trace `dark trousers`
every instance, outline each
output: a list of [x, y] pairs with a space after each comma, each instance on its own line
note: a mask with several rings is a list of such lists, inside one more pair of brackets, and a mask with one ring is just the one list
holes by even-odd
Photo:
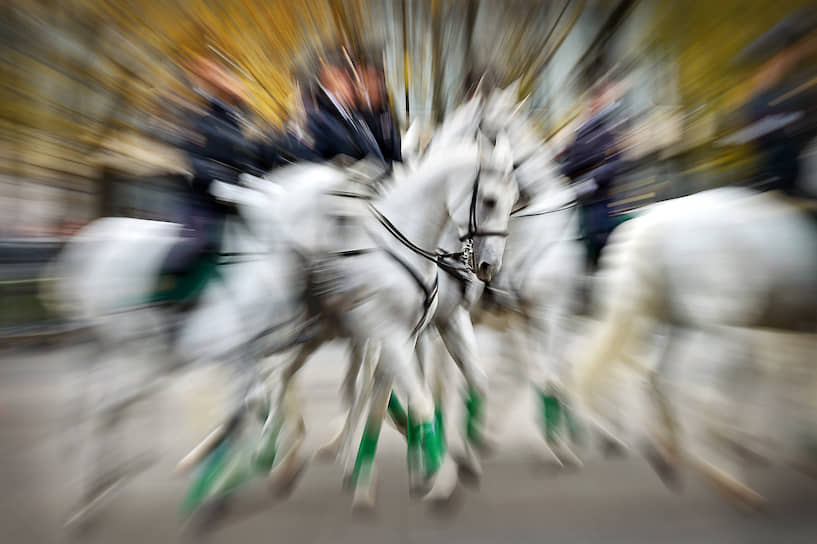
[[162, 268], [162, 273], [180, 275], [189, 272], [198, 259], [209, 253], [214, 253], [219, 251], [224, 218], [224, 214], [216, 210], [202, 205], [190, 207], [183, 220], [183, 239], [174, 244], [167, 256]]
[[587, 252], [587, 258], [586, 263], [589, 274], [594, 274], [597, 270], [601, 253], [614, 226], [612, 221], [609, 216], [606, 203], [595, 203], [581, 206], [580, 225]]

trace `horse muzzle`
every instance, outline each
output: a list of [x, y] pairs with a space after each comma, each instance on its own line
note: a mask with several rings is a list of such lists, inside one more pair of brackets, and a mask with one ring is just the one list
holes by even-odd
[[498, 266], [485, 260], [480, 261], [475, 271], [477, 276], [481, 281], [486, 282], [491, 281], [497, 270]]

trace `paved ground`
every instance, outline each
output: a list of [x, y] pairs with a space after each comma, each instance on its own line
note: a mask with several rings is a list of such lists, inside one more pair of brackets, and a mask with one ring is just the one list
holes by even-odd
[[[486, 474], [479, 491], [466, 491], [458, 508], [444, 516], [430, 512], [427, 505], [408, 500], [402, 445], [392, 430], [386, 430], [381, 451], [377, 512], [364, 520], [350, 513], [350, 498], [340, 491], [340, 474], [336, 466], [312, 464], [289, 501], [272, 503], [262, 511], [234, 520], [205, 539], [214, 542], [351, 542], [435, 543], [586, 542], [625, 543], [643, 542], [782, 543], [817, 543], [817, 484], [795, 473], [780, 469], [764, 469], [753, 474], [753, 483], [771, 500], [770, 516], [750, 517], [738, 512], [697, 482], [689, 479], [683, 494], [677, 496], [665, 490], [644, 462], [635, 458], [616, 460], [591, 459], [582, 472], [557, 473], [535, 469], [529, 455], [536, 438], [524, 401], [508, 412], [521, 423], [509, 432], [507, 448], [485, 465]], [[76, 488], [76, 451], [71, 444], [73, 430], [69, 400], [78, 390], [76, 366], [89, 356], [81, 347], [51, 352], [0, 354], [0, 542], [13, 544], [31, 542], [67, 542], [71, 537], [61, 528]], [[114, 543], [171, 542], [180, 540], [178, 508], [186, 482], [171, 475], [174, 462], [210, 426], [217, 409], [222, 376], [210, 368], [179, 377], [162, 394], [137, 411], [125, 442], [132, 452], [149, 450], [160, 455], [159, 462], [129, 484], [108, 506], [94, 531], [74, 538], [85, 542]], [[334, 362], [343, 354], [337, 347], [321, 351], [302, 379], [312, 395], [306, 414], [310, 432], [307, 447], [313, 447], [330, 429], [338, 409], [336, 390], [340, 375]]]

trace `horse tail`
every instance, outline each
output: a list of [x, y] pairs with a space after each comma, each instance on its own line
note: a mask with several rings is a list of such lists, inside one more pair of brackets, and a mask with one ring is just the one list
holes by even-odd
[[601, 266], [597, 278], [601, 322], [591, 334], [589, 341], [580, 353], [574, 366], [574, 382], [579, 396], [590, 408], [594, 407], [600, 383], [613, 364], [625, 358], [627, 348], [635, 344], [637, 328], [641, 321], [655, 312], [661, 291], [656, 276], [657, 271], [655, 245], [659, 230], [655, 220], [659, 214], [648, 213], [619, 226], [613, 233], [601, 259]]
[[75, 318], [78, 301], [67, 284], [70, 274], [71, 263], [74, 258], [76, 239], [72, 238], [62, 247], [60, 251], [46, 266], [42, 272], [38, 284], [38, 296], [39, 300], [49, 315], [67, 319]]
[[41, 304], [49, 315], [61, 315], [60, 306], [57, 295], [56, 283], [58, 280], [58, 268], [56, 260], [52, 260], [45, 267], [38, 283], [38, 291], [37, 295]]

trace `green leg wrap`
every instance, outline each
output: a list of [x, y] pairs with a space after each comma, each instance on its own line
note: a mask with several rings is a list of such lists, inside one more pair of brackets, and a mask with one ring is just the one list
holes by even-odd
[[194, 481], [183, 502], [182, 507], [182, 515], [189, 515], [210, 495], [214, 484], [220, 477], [228, 463], [230, 457], [231, 445], [229, 440], [223, 440], [208, 456], [204, 461], [198, 476]]
[[436, 428], [437, 448], [440, 456], [444, 456], [446, 452], [447, 447], [443, 412], [440, 403], [438, 403], [435, 412], [434, 424]]
[[424, 469], [426, 478], [430, 478], [439, 471], [442, 461], [439, 446], [439, 438], [433, 422], [420, 423], [420, 430]]
[[421, 439], [420, 424], [414, 422], [410, 412], [407, 417], [407, 463], [410, 473], [418, 472], [422, 464]]
[[230, 457], [220, 477], [215, 481], [210, 494], [214, 496], [229, 494], [254, 477], [256, 473], [251, 460], [250, 453], [246, 447], [235, 451]]
[[480, 429], [483, 416], [483, 400], [479, 394], [474, 390], [470, 390], [466, 399], [466, 422], [465, 426], [466, 436], [469, 442], [473, 444], [480, 444], [482, 440], [481, 429]]
[[271, 470], [274, 464], [277, 453], [277, 440], [281, 426], [280, 422], [277, 422], [265, 428], [260, 439], [260, 443], [255, 455], [254, 461], [254, 465], [257, 470], [263, 472], [267, 472]]
[[406, 411], [394, 393], [392, 392], [389, 399], [388, 406], [388, 412], [393, 422], [402, 430], [406, 430], [408, 426], [408, 419]]
[[548, 443], [555, 442], [559, 436], [562, 412], [561, 411], [561, 405], [557, 397], [540, 392], [540, 398], [542, 405], [542, 418], [545, 436]]
[[380, 431], [380, 426], [379, 422], [375, 423], [367, 422], [361, 440], [352, 475], [352, 485], [356, 486], [362, 476], [366, 478], [370, 476]]

